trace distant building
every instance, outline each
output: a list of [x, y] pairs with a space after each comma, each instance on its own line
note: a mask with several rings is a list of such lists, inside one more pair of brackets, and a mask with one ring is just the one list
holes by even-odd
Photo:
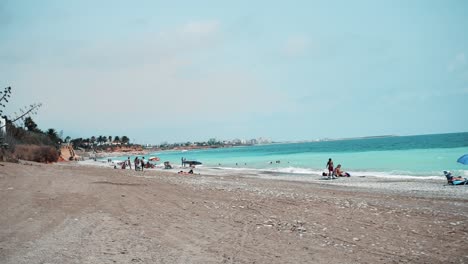
[[255, 145], [258, 144], [258, 140], [256, 139], [251, 139], [249, 142], [249, 144]]
[[6, 134], [6, 120], [4, 118], [0, 117], [0, 134]]

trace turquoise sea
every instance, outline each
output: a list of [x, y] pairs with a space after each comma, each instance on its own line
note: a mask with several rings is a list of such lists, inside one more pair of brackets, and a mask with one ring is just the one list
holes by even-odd
[[[203, 163], [200, 168], [226, 172], [233, 171], [246, 171], [251, 174], [290, 175], [317, 175], [322, 173], [329, 158], [333, 159], [335, 166], [341, 164], [343, 169], [355, 176], [362, 176], [369, 175], [387, 177], [442, 177], [442, 170], [451, 170], [457, 175], [468, 177], [468, 165], [459, 164], [455, 161], [461, 156], [468, 153], [468, 132], [460, 133], [408, 136], [382, 137], [299, 143], [289, 143], [197, 150], [182, 150], [157, 152], [149, 154], [146, 158], [153, 156], [161, 157], [160, 163], [167, 161], [179, 168], [182, 156], [188, 160], [195, 160]], [[117, 157], [113, 159], [124, 159], [125, 157]]]

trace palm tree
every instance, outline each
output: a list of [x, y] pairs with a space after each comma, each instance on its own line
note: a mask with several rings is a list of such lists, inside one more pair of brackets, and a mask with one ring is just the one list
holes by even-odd
[[96, 141], [96, 137], [94, 136], [92, 136], [90, 140], [90, 142], [93, 146]]
[[120, 137], [119, 136], [115, 136], [114, 138], [114, 142], [118, 144], [119, 142], [120, 144]]
[[84, 141], [82, 142], [87, 144], [83, 144], [87, 147], [85, 148], [89, 148], [90, 144], [90, 138], [86, 138], [83, 140]]
[[112, 143], [113, 141], [112, 140], [112, 136], [108, 136], [108, 142]]
[[123, 136], [121, 140], [123, 144], [128, 144], [130, 140], [127, 136]]
[[46, 131], [46, 135], [50, 138], [53, 143], [54, 141], [54, 144], [59, 144], [61, 143], [61, 139], [60, 139], [56, 130], [52, 128], [50, 128]]
[[97, 141], [100, 146], [104, 141], [104, 138], [101, 134], [99, 137], [98, 135]]

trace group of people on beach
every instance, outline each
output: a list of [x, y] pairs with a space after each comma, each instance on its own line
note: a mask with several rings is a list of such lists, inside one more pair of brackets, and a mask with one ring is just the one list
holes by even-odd
[[328, 175], [325, 174], [327, 173], [323, 173], [323, 176], [328, 176], [329, 179], [330, 177], [333, 179], [335, 179], [337, 177], [348, 177], [352, 176], [347, 172], [344, 172], [341, 168], [341, 164], [338, 164], [336, 168], [334, 168], [334, 164], [332, 159], [330, 157], [326, 165], [326, 167], [328, 170]]
[[[142, 157], [140, 160], [137, 155], [134, 160], [135, 171], [141, 170], [142, 172], [144, 168], [155, 168], [155, 165], [145, 160], [145, 157]], [[130, 157], [128, 157], [128, 162], [130, 165]], [[131, 167], [130, 168], [131, 170]]]
[[[144, 168], [154, 168], [155, 166], [145, 160], [145, 156], [140, 159], [137, 155], [133, 161], [135, 171], [141, 170], [142, 172]], [[121, 166], [121, 169], [127, 169], [127, 167], [130, 169], [132, 169], [132, 163], [130, 157], [128, 157], [127, 160], [126, 160], [117, 164]], [[117, 167], [115, 164], [114, 168], [116, 169]], [[112, 160], [108, 160], [109, 163]]]
[[135, 170], [136, 171], [140, 169], [143, 171], [144, 168], [146, 163], [145, 158], [146, 157], [142, 157], [140, 160], [137, 155], [134, 160]]
[[[342, 165], [338, 164], [335, 168], [333, 161], [330, 157], [326, 164], [326, 167], [328, 171], [328, 174], [324, 172], [321, 176], [328, 176], [328, 178], [336, 179], [338, 177], [348, 177], [352, 176], [349, 173], [342, 170]], [[141, 170], [142, 172], [144, 168], [153, 168], [154, 165], [146, 161], [144, 156], [140, 159], [137, 155], [133, 161], [135, 171]], [[132, 163], [129, 156], [128, 159], [122, 163], [122, 169], [126, 169], [127, 165], [132, 170]], [[191, 168], [189, 172], [179, 171], [178, 174], [193, 174], [193, 170]], [[181, 158], [182, 166], [185, 167], [186, 158]], [[112, 160], [108, 159], [108, 163]], [[281, 161], [276, 161], [277, 164]]]

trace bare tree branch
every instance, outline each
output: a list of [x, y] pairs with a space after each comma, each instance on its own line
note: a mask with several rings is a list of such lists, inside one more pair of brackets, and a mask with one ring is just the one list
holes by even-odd
[[30, 107], [27, 111], [16, 117], [10, 120], [13, 123], [27, 116], [32, 113], [34, 114], [36, 113], [35, 110], [36, 110], [42, 106], [42, 104], [40, 103], [38, 104], [36, 104], [30, 105]]
[[[36, 114], [36, 110], [42, 106], [42, 105], [43, 104], [39, 103], [37, 104], [32, 104], [28, 107], [25, 107], [25, 110], [21, 109], [21, 114], [17, 115], [15, 111], [15, 113], [16, 117], [7, 119], [13, 123], [23, 118], [32, 114]], [[11, 87], [6, 87], [3, 92], [0, 92], [1, 97], [0, 97], [0, 117], [3, 112], [3, 109], [1, 109], [5, 107], [5, 104], [2, 104], [3, 101], [7, 103], [9, 102], [7, 98], [11, 97]], [[0, 125], [0, 129], [6, 126], [6, 124], [5, 124], [1, 126]]]

